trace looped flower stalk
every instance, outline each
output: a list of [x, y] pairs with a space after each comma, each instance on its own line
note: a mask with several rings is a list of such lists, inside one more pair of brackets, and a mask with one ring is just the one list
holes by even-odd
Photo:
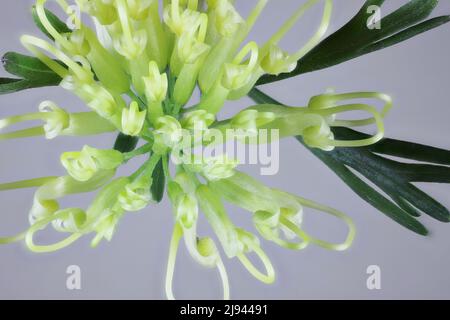
[[[0, 243], [10, 243], [25, 239], [27, 247], [34, 252], [49, 252], [64, 248], [83, 236], [93, 234], [91, 245], [95, 247], [104, 239], [111, 240], [118, 223], [125, 213], [139, 211], [149, 206], [155, 198], [152, 192], [156, 170], [162, 170], [167, 182], [167, 191], [174, 210], [174, 228], [171, 242], [166, 279], [167, 298], [174, 298], [172, 282], [179, 243], [182, 239], [193, 260], [208, 268], [218, 268], [226, 300], [230, 297], [228, 278], [221, 255], [221, 248], [227, 258], [237, 258], [255, 279], [271, 284], [275, 279], [275, 269], [256, 235], [233, 224], [224, 206], [227, 201], [250, 212], [255, 229], [261, 237], [287, 249], [300, 250], [312, 244], [331, 250], [345, 250], [352, 244], [356, 230], [351, 219], [339, 211], [282, 191], [270, 188], [236, 169], [239, 162], [224, 155], [204, 158], [181, 152], [185, 146], [194, 147], [204, 144], [214, 131], [238, 130], [248, 137], [257, 136], [258, 130], [279, 130], [279, 137], [301, 136], [309, 146], [326, 150], [341, 146], [354, 147], [369, 145], [381, 140], [384, 133], [383, 119], [393, 104], [385, 94], [365, 92], [342, 94], [329, 93], [313, 97], [306, 107], [292, 107], [266, 104], [249, 107], [229, 119], [217, 121], [218, 114], [228, 101], [246, 96], [261, 76], [289, 72], [296, 66], [296, 61], [310, 51], [324, 35], [330, 23], [333, 0], [307, 0], [263, 45], [245, 40], [269, 0], [259, 0], [248, 17], [242, 17], [230, 0], [211, 0], [199, 2], [195, 0], [165, 0], [161, 9], [159, 1], [103, 0], [75, 0], [84, 14], [81, 19], [74, 17], [79, 28], [70, 32], [58, 30], [47, 16], [45, 8], [46, 0], [36, 0], [36, 10], [39, 22], [51, 38], [51, 42], [32, 36], [22, 36], [21, 43], [53, 72], [62, 78], [60, 86], [78, 96], [91, 111], [80, 113], [71, 113], [48, 101], [41, 103], [39, 112], [0, 119], [0, 140], [12, 139], [43, 135], [49, 140], [59, 136], [85, 136], [113, 132], [145, 142], [139, 148], [128, 152], [117, 150], [101, 150], [86, 145], [81, 151], [66, 152], [61, 155], [61, 163], [68, 175], [60, 177], [47, 177], [0, 184], [0, 191], [22, 188], [37, 188], [29, 215], [30, 227], [18, 235], [0, 239]], [[341, 219], [349, 227], [346, 239], [341, 243], [332, 243], [317, 238], [304, 231], [303, 222], [304, 208], [315, 209]], [[324, 3], [323, 16], [319, 28], [307, 43], [296, 52], [288, 54], [278, 46], [282, 38], [310, 8], [319, 3]], [[343, 141], [334, 139], [331, 128], [335, 126], [357, 127], [375, 125], [378, 131], [372, 136], [363, 140]], [[57, 200], [73, 194], [98, 191], [89, 208], [61, 208]], [[37, 245], [33, 236], [51, 226], [67, 237], [52, 245]], [[114, 178], [117, 169], [131, 160], [143, 157], [143, 164], [131, 176]], [[217, 245], [211, 237], [197, 237], [197, 225], [202, 212], [218, 239]], [[36, 120], [44, 122], [42, 126], [4, 133], [4, 129], [16, 124]], [[339, 119], [343, 113], [363, 110], [371, 116], [358, 120]], [[385, 105], [381, 110], [368, 104], [352, 102], [359, 99], [381, 100]], [[197, 105], [188, 106], [196, 86], [201, 91], [201, 100]], [[176, 172], [172, 177], [167, 159], [180, 152], [175, 168]], [[82, 22], [84, 16], [92, 17], [96, 30], [92, 29]], [[256, 267], [249, 255], [254, 255], [261, 261], [262, 271]], [[64, 12], [68, 11], [69, 3], [64, 0], [57, 0]], [[260, 144], [273, 142], [257, 138]]]
[[54, 103], [50, 101], [45, 101], [40, 104], [38, 113], [31, 113], [23, 115], [13, 116], [8, 118], [0, 119], [0, 131], [12, 125], [23, 122], [39, 120], [44, 122], [44, 125], [31, 128], [4, 133], [0, 133], [0, 140], [19, 138], [23, 138], [44, 135], [48, 139], [52, 139], [58, 136], [86, 136], [112, 132], [116, 130], [112, 124], [94, 112], [89, 112], [69, 113], [59, 107]]
[[[254, 106], [242, 111], [230, 119], [215, 123], [214, 128], [223, 132], [229, 129], [242, 129], [248, 132], [255, 132], [259, 129], [273, 130], [278, 129], [280, 138], [292, 136], [302, 136], [306, 144], [312, 147], [330, 151], [337, 147], [359, 147], [374, 144], [382, 139], [385, 131], [383, 119], [392, 107], [392, 99], [387, 95], [375, 92], [356, 92], [358, 93], [338, 94], [328, 93], [311, 98], [307, 107], [293, 107], [267, 104]], [[335, 140], [331, 127], [361, 127], [375, 125], [377, 130], [371, 137], [358, 140]], [[338, 119], [338, 115], [356, 111], [368, 113], [371, 117], [353, 120]], [[376, 100], [384, 104], [381, 108], [363, 103], [339, 104], [343, 100], [371, 99]], [[272, 141], [258, 139], [258, 143], [267, 143]]]
[[176, 220], [170, 247], [168, 266], [166, 280], [166, 294], [169, 299], [174, 299], [172, 288], [172, 282], [178, 245], [182, 236], [187, 249], [193, 259], [198, 263], [208, 268], [217, 267], [222, 280], [224, 295], [224, 299], [228, 300], [230, 296], [227, 274], [219, 252], [214, 242], [211, 238], [198, 238], [197, 233], [197, 225], [199, 208], [197, 199], [193, 193], [196, 187], [196, 183], [192, 181], [186, 173], [181, 171], [177, 175], [174, 181], [169, 182], [168, 189], [169, 196], [174, 206], [175, 220]]

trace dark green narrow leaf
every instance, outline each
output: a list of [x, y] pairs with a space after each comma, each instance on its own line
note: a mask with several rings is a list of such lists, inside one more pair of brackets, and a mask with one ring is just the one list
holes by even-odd
[[330, 152], [330, 156], [342, 163], [351, 167], [359, 172], [388, 194], [405, 199], [415, 207], [439, 221], [446, 222], [450, 222], [450, 213], [443, 205], [410, 183], [405, 176], [398, 174], [393, 167], [389, 165], [392, 161], [372, 154], [364, 148], [338, 148], [334, 151]]
[[120, 133], [117, 137], [114, 146], [114, 150], [120, 151], [120, 152], [124, 153], [133, 151], [136, 147], [139, 139], [136, 137], [124, 135], [125, 134]]
[[0, 94], [7, 94], [12, 93], [30, 88], [31, 86], [31, 82], [27, 80], [21, 79], [1, 78], [0, 79]]
[[[310, 149], [310, 151], [326, 164], [331, 169], [358, 195], [367, 202], [392, 219], [403, 226], [414, 232], [425, 236], [428, 234], [428, 230], [418, 221], [413, 217], [390, 201], [375, 190], [358, 177], [342, 164], [330, 156], [327, 152], [316, 149]], [[298, 137], [296, 138], [302, 143], [302, 138]]]
[[[381, 29], [368, 30], [367, 34], [369, 39], [378, 40], [385, 38], [392, 35], [426, 19], [431, 14], [438, 4], [439, 0], [411, 0], [381, 20]], [[367, 30], [366, 25], [360, 27]], [[368, 16], [366, 12], [366, 20]]]
[[257, 85], [265, 84], [289, 78], [306, 73], [327, 68], [384, 48], [391, 46], [437, 27], [450, 21], [446, 16], [431, 19], [422, 23], [419, 23], [430, 15], [437, 5], [438, 0], [412, 0], [382, 19], [381, 24], [381, 29], [370, 30], [367, 26], [367, 22], [369, 15], [366, 9], [371, 5], [381, 6], [384, 2], [380, 0], [368, 0], [355, 17], [340, 29], [325, 39], [299, 61], [296, 69], [290, 73], [281, 74], [277, 76], [269, 75], [264, 76], [258, 81]]
[[[420, 144], [387, 138], [385, 138], [377, 143], [368, 147], [372, 152], [413, 160], [445, 165], [450, 165], [450, 150], [446, 150], [421, 144]], [[337, 139], [350, 140], [356, 140], [368, 138], [370, 135], [343, 127], [334, 127], [333, 131]]]
[[35, 81], [24, 79], [23, 79], [0, 78], [0, 95], [13, 93], [16, 92], [28, 89], [34, 88], [45, 87], [54, 85], [58, 85], [59, 81], [58, 83], [49, 83], [45, 81]]
[[[7, 94], [27, 89], [59, 85], [62, 80], [60, 76], [55, 73], [37, 58], [24, 55], [12, 52], [7, 52], [2, 58], [2, 63], [5, 70], [10, 73], [21, 78], [22, 79], [0, 78], [0, 94]], [[50, 11], [46, 10], [46, 14], [51, 24], [61, 33], [72, 31]], [[50, 36], [45, 30], [37, 17], [35, 7], [33, 7], [33, 17], [39, 28], [49, 36]]]
[[[73, 31], [62, 21], [54, 14], [50, 11], [46, 9], [45, 10], [45, 11], [47, 18], [52, 26], [60, 33], [69, 33]], [[48, 32], [44, 27], [39, 19], [35, 6], [33, 6], [32, 9], [32, 13], [33, 19], [37, 27], [48, 37], [53, 40], [55, 39], [48, 33]]]
[[439, 164], [446, 165], [450, 165], [450, 150], [446, 150], [420, 144], [387, 138], [374, 145], [369, 147], [371, 151], [388, 155], [393, 156], [419, 161]]
[[450, 16], [441, 16], [426, 21], [414, 26], [409, 28], [390, 37], [379, 41], [371, 45], [364, 48], [364, 49], [358, 53], [362, 55], [366, 54], [386, 48], [407, 40], [416, 36], [423, 33], [438, 27], [450, 21]]
[[151, 188], [151, 193], [154, 201], [158, 203], [162, 201], [164, 195], [165, 187], [165, 176], [163, 166], [163, 159], [161, 159], [158, 163], [154, 170], [152, 175], [153, 181]]
[[385, 0], [366, 0], [364, 4], [358, 12], [342, 29], [346, 28], [349, 29], [360, 29], [361, 24], [362, 25], [366, 25], [367, 24], [368, 14], [368, 8], [372, 6], [382, 7], [382, 6], [385, 2]]
[[417, 182], [440, 183], [450, 183], [450, 167], [433, 165], [423, 164], [402, 164], [396, 168], [399, 173], [406, 178], [411, 182]]
[[276, 104], [281, 105], [281, 103], [276, 100], [268, 95], [266, 94], [262, 91], [256, 88], [253, 88], [248, 94], [248, 95], [255, 103], [260, 104]]
[[390, 195], [390, 196], [393, 200], [400, 208], [414, 217], [420, 217], [421, 215], [421, 213], [413, 206], [407, 201], [404, 199], [400, 197], [394, 195]]
[[401, 196], [415, 207], [425, 213], [439, 221], [447, 223], [450, 222], [450, 214], [449, 210], [436, 200], [415, 186], [410, 183], [407, 183], [405, 188], [398, 189], [398, 192]]
[[37, 58], [29, 56], [14, 52], [7, 52], [2, 58], [2, 63], [5, 70], [9, 73], [25, 79], [39, 81], [39, 82], [53, 84], [58, 85], [62, 80], [60, 76], [58, 75], [46, 65]]

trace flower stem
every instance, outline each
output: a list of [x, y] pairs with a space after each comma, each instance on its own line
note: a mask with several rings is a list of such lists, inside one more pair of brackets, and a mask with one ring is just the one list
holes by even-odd
[[133, 151], [125, 153], [124, 155], [125, 161], [128, 161], [133, 158], [150, 152], [152, 148], [152, 144], [148, 143]]
[[150, 159], [145, 162], [137, 171], [130, 176], [130, 180], [135, 180], [143, 174], [153, 175], [152, 174], [156, 166], [160, 160], [162, 155], [154, 154], [150, 157]]
[[38, 187], [43, 185], [48, 182], [56, 178], [57, 177], [44, 177], [42, 178], [38, 178], [26, 180], [19, 181], [8, 183], [0, 184], [0, 191], [28, 188]]

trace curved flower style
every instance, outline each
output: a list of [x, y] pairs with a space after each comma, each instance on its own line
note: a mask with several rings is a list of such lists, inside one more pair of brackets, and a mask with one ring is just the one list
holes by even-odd
[[[374, 144], [384, 136], [383, 118], [392, 106], [391, 99], [382, 93], [363, 92], [344, 94], [326, 93], [312, 98], [306, 107], [290, 107], [267, 104], [252, 106], [227, 120], [216, 121], [218, 113], [228, 101], [245, 97], [263, 75], [276, 75], [294, 70], [299, 60], [318, 44], [328, 28], [333, 0], [308, 0], [262, 45], [245, 39], [269, 0], [259, 0], [248, 17], [241, 17], [230, 0], [180, 0], [164, 1], [161, 18], [158, 0], [75, 0], [82, 11], [93, 19], [97, 30], [92, 30], [76, 16], [71, 17], [79, 28], [71, 31], [59, 30], [44, 7], [46, 0], [36, 0], [36, 11], [39, 23], [53, 41], [49, 42], [33, 36], [24, 35], [20, 40], [26, 48], [62, 79], [60, 86], [78, 96], [91, 110], [83, 113], [71, 113], [48, 101], [41, 103], [38, 112], [0, 120], [0, 130], [21, 122], [42, 119], [43, 126], [0, 134], [0, 140], [43, 135], [49, 140], [62, 135], [75, 136], [94, 135], [113, 131], [141, 139], [145, 143], [135, 151], [101, 150], [86, 145], [81, 151], [62, 153], [61, 162], [69, 175], [61, 177], [46, 177], [0, 185], [0, 190], [37, 187], [29, 217], [31, 228], [19, 235], [0, 239], [0, 243], [8, 243], [24, 239], [29, 249], [35, 252], [47, 252], [61, 249], [87, 234], [93, 234], [92, 246], [97, 246], [102, 239], [111, 240], [120, 218], [126, 213], [142, 210], [157, 199], [152, 191], [154, 173], [161, 162], [167, 182], [168, 195], [173, 205], [175, 225], [170, 247], [166, 283], [167, 296], [173, 299], [172, 280], [179, 241], [183, 239], [189, 253], [201, 266], [218, 268], [222, 280], [225, 298], [230, 297], [227, 276], [218, 246], [212, 238], [198, 236], [196, 228], [201, 210], [214, 231], [226, 257], [237, 258], [254, 277], [267, 284], [274, 281], [275, 271], [257, 236], [234, 225], [224, 207], [223, 200], [250, 211], [256, 231], [265, 239], [288, 249], [300, 250], [312, 243], [331, 250], [344, 250], [350, 246], [355, 235], [355, 228], [351, 219], [338, 211], [292, 194], [268, 187], [236, 169], [238, 162], [225, 156], [197, 159], [191, 163], [185, 159], [176, 165], [176, 173], [172, 177], [168, 164], [169, 157], [180, 145], [185, 135], [190, 135], [194, 146], [203, 143], [194, 136], [207, 135], [209, 130], [241, 129], [247, 136], [252, 136], [260, 129], [280, 130], [280, 137], [302, 136], [308, 146], [328, 151], [338, 147], [358, 147]], [[304, 208], [312, 208], [342, 219], [348, 227], [347, 237], [342, 243], [334, 244], [316, 238], [304, 230], [302, 223]], [[280, 41], [311, 6], [323, 4], [323, 16], [315, 35], [302, 47], [291, 55], [279, 47]], [[339, 140], [334, 137], [332, 127], [357, 127], [376, 125], [375, 135], [357, 140]], [[60, 208], [57, 200], [68, 195], [99, 190], [92, 204], [86, 210], [79, 208]], [[67, 235], [66, 239], [51, 245], [34, 244], [34, 235], [49, 226]], [[131, 176], [114, 178], [117, 167], [138, 156], [147, 156], [142, 166]], [[366, 112], [369, 116], [362, 119], [341, 119], [342, 114], [354, 111]], [[201, 102], [192, 106], [187, 105], [197, 85], [201, 92]], [[248, 257], [252, 252], [261, 260], [264, 270], [258, 270]], [[359, 101], [370, 99], [384, 103], [383, 110]], [[64, 0], [57, 0], [66, 13], [70, 5]]]

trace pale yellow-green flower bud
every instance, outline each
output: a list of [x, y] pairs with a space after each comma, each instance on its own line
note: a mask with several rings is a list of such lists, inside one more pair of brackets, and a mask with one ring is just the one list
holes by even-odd
[[68, 113], [50, 101], [43, 101], [39, 106], [39, 111], [45, 113], [49, 115], [46, 119], [46, 123], [43, 127], [45, 131], [46, 139], [52, 139], [56, 137], [65, 129], [69, 126], [70, 121], [70, 117]]
[[337, 95], [334, 94], [330, 92], [331, 93], [327, 93], [315, 96], [310, 99], [308, 104], [308, 108], [317, 110], [321, 109], [330, 108], [336, 106], [337, 102], [339, 102], [339, 99], [336, 99]]
[[215, 120], [215, 116], [213, 114], [209, 113], [205, 110], [197, 110], [188, 113], [184, 115], [182, 121], [181, 119], [181, 124], [185, 129], [192, 130], [204, 130], [208, 129], [209, 126], [213, 124]]
[[100, 150], [88, 146], [84, 146], [81, 152], [66, 152], [62, 154], [61, 159], [62, 164], [69, 174], [70, 176], [79, 181], [89, 181], [95, 174], [101, 170], [111, 170], [116, 168], [124, 162], [124, 155], [118, 151], [112, 150]]
[[143, 78], [146, 90], [145, 89], [145, 93], [147, 100], [151, 103], [158, 102], [162, 102], [166, 98], [168, 87], [168, 81], [167, 74], [165, 73], [160, 74], [157, 63], [152, 60], [149, 64], [149, 76]]
[[184, 228], [189, 229], [196, 223], [198, 215], [198, 204], [196, 198], [187, 194], [181, 196], [176, 205], [176, 219], [182, 224]]
[[197, 17], [193, 24], [180, 35], [178, 39], [177, 50], [178, 56], [180, 60], [183, 64], [192, 64], [194, 63], [207, 52], [210, 50], [210, 46], [204, 43], [205, 41], [208, 25], [208, 16], [204, 13], [200, 13]]
[[86, 220], [86, 214], [83, 210], [76, 208], [71, 208], [62, 210], [57, 213], [61, 217], [51, 222], [55, 230], [61, 232], [79, 232]]
[[244, 86], [251, 79], [251, 75], [246, 72], [246, 66], [233, 64], [230, 63], [225, 65], [224, 69], [223, 86], [229, 90], [236, 90]]
[[83, 89], [90, 93], [89, 94], [92, 99], [88, 104], [91, 108], [98, 112], [102, 117], [108, 118], [120, 111], [114, 98], [108, 91], [100, 86], [96, 87], [96, 88], [92, 86], [86, 85]]
[[104, 87], [94, 82], [92, 83], [86, 83], [79, 80], [72, 76], [68, 76], [64, 78], [60, 85], [68, 90], [74, 91], [80, 98], [84, 100], [89, 107], [95, 111], [101, 116], [107, 119], [109, 119], [121, 110], [112, 94]]
[[308, 146], [321, 149], [327, 151], [331, 151], [335, 147], [330, 145], [330, 141], [334, 140], [334, 135], [329, 126], [328, 126], [324, 120], [320, 125], [309, 127], [304, 130], [302, 135], [304, 141]]
[[236, 228], [236, 230], [240, 244], [240, 251], [244, 253], [253, 251], [255, 247], [259, 247], [260, 246], [260, 242], [258, 238], [254, 235], [240, 228]]
[[117, 52], [121, 55], [125, 57], [129, 60], [133, 60], [138, 58], [142, 54], [146, 47], [147, 41], [147, 35], [145, 30], [136, 30], [131, 38], [124, 35], [120, 36], [119, 38], [114, 41], [114, 47]]
[[189, 64], [193, 64], [201, 57], [210, 50], [210, 46], [196, 39], [193, 35], [188, 33], [184, 33], [179, 39], [177, 48], [179, 57], [182, 63]]
[[[272, 230], [277, 228], [279, 225], [280, 210], [278, 210], [278, 211], [274, 213], [267, 211], [258, 211], [254, 213], [253, 217], [253, 221], [254, 223], [257, 227], [261, 234], [266, 234], [266, 232], [271, 232]], [[261, 232], [261, 231], [265, 231], [265, 232]]]
[[205, 159], [202, 170], [202, 174], [204, 175], [207, 180], [214, 181], [229, 178], [235, 174], [235, 169], [238, 164], [238, 160], [232, 160], [225, 156], [216, 156], [218, 157], [213, 157]]
[[147, 43], [148, 39], [147, 37], [147, 33], [145, 29], [138, 29], [138, 26], [131, 20], [131, 16], [129, 12], [129, 8], [125, 0], [116, 0], [117, 11], [121, 27], [121, 32], [116, 32], [112, 37], [115, 50], [121, 55], [131, 61], [139, 58], [146, 48]]
[[133, 101], [130, 105], [129, 109], [125, 108], [122, 112], [122, 132], [127, 135], [132, 136], [138, 136], [142, 130], [146, 117], [146, 110], [142, 111], [139, 111], [139, 107], [137, 102]]
[[91, 242], [91, 247], [96, 247], [103, 238], [107, 240], [107, 241], [111, 241], [115, 231], [117, 224], [122, 216], [123, 216], [123, 212], [119, 210], [110, 209], [106, 209], [103, 213], [103, 215], [96, 225], [93, 231], [97, 233], [95, 237]]
[[[225, 64], [224, 68], [224, 72], [222, 80], [222, 85], [229, 90], [236, 90], [244, 86], [251, 80], [252, 74], [256, 67], [258, 62], [259, 51], [258, 46], [255, 42], [251, 42], [244, 46], [243, 48], [231, 63]], [[244, 64], [243, 62], [248, 55], [250, 55], [249, 59]]]
[[239, 113], [234, 117], [232, 118], [231, 122], [231, 126], [236, 129], [241, 129], [245, 130], [248, 134], [256, 134], [258, 128], [275, 120], [276, 115], [272, 112], [260, 112], [251, 108], [250, 110], [246, 110]]
[[119, 194], [118, 199], [121, 206], [125, 211], [132, 212], [139, 211], [143, 209], [151, 202], [152, 198], [150, 191], [150, 187], [152, 183], [152, 179], [148, 177], [142, 177], [135, 181], [126, 185], [123, 191]]
[[166, 115], [158, 118], [155, 124], [155, 145], [158, 145], [158, 147], [164, 146], [170, 149], [174, 147], [178, 143], [179, 143], [183, 136], [181, 124], [174, 117]]
[[86, 223], [89, 227], [88, 231], [92, 231], [97, 233], [95, 237], [91, 242], [91, 246], [94, 247], [98, 245], [100, 241], [104, 238], [109, 241], [112, 237], [119, 219], [123, 216], [124, 212], [118, 200], [119, 195], [130, 182], [129, 178], [122, 177], [113, 180], [102, 188], [87, 211], [87, 219]]
[[218, 254], [218, 251], [216, 246], [214, 242], [211, 238], [203, 238], [198, 240], [197, 245], [197, 249], [200, 254], [204, 257], [210, 257], [214, 256]]
[[178, 36], [180, 36], [187, 31], [191, 29], [200, 15], [196, 8], [183, 8], [178, 0], [174, 0], [164, 8], [164, 21], [173, 33], [174, 33]]
[[297, 67], [297, 62], [293, 62], [289, 54], [281, 49], [278, 45], [272, 45], [269, 50], [269, 53], [265, 56], [261, 62], [261, 66], [266, 73], [274, 75], [278, 75], [282, 73], [288, 73], [293, 71]]
[[225, 37], [230, 37], [236, 33], [239, 29], [245, 22], [238, 12], [236, 10], [232, 4], [227, 0], [225, 1], [216, 1], [215, 5], [216, 21], [215, 19], [217, 29], [220, 34]]

